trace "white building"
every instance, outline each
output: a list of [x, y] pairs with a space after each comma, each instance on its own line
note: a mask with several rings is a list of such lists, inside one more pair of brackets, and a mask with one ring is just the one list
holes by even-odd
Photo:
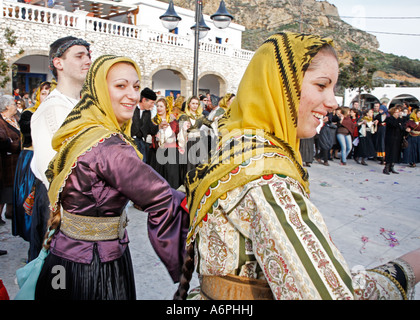
[[[176, 13], [183, 18], [173, 33], [164, 28], [159, 18], [169, 8], [167, 3], [151, 0], [125, 0], [124, 2], [83, 0], [61, 0], [51, 8], [44, 6], [44, 0], [32, 0], [30, 4], [6, 0], [0, 0], [0, 46], [8, 63], [17, 65], [18, 73], [5, 89], [0, 88], [0, 93], [12, 93], [12, 87], [20, 87], [22, 91], [32, 91], [42, 81], [52, 79], [48, 67], [48, 58], [49, 44], [59, 38], [71, 35], [83, 38], [91, 43], [92, 55], [93, 59], [103, 54], [113, 54], [129, 56], [138, 63], [142, 72], [142, 87], [149, 87], [166, 95], [169, 91], [178, 92], [187, 97], [192, 94], [194, 50], [194, 36], [191, 27], [195, 24], [193, 11], [175, 7]], [[209, 92], [221, 96], [229, 92], [235, 93], [253, 52], [241, 49], [243, 26], [233, 23], [226, 29], [216, 29], [208, 16], [204, 15], [206, 24], [211, 28], [207, 36], [200, 41], [198, 77], [200, 93]], [[14, 46], [9, 45], [4, 35], [7, 29], [12, 31], [17, 40]], [[127, 16], [130, 12], [133, 16], [132, 23], [128, 23]]]
[[[364, 91], [361, 92], [361, 107], [365, 106], [369, 108], [372, 107], [375, 102], [379, 102], [383, 104], [389, 108], [398, 104], [402, 105], [405, 103], [412, 106], [420, 106], [420, 87], [396, 87], [396, 85], [389, 84], [382, 87], [377, 87], [373, 88], [370, 92]], [[359, 97], [359, 92], [356, 90], [346, 89], [344, 97], [343, 106], [351, 106], [353, 102], [358, 101]]]

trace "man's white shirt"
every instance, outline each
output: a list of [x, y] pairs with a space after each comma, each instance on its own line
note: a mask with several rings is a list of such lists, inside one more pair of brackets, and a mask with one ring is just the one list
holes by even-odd
[[49, 186], [45, 173], [51, 160], [55, 156], [56, 152], [52, 147], [52, 139], [54, 134], [60, 127], [67, 116], [79, 100], [67, 97], [56, 89], [54, 89], [44, 100], [33, 115], [31, 119], [31, 134], [34, 152], [33, 158], [31, 162], [31, 168], [35, 176], [42, 181], [48, 190]]

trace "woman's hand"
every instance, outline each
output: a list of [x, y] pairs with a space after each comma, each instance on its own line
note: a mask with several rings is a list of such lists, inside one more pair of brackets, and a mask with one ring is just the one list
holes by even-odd
[[182, 127], [184, 131], [186, 131], [191, 127], [191, 123], [189, 121], [185, 121], [183, 124], [183, 127]]

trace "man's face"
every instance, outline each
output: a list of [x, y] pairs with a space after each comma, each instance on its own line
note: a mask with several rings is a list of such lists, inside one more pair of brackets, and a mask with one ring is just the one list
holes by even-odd
[[141, 110], [152, 110], [154, 106], [155, 100], [153, 100], [146, 98], [143, 97], [140, 103], [139, 104]]
[[90, 66], [92, 62], [91, 60], [90, 53], [86, 47], [82, 45], [75, 45], [66, 50], [66, 52], [60, 57], [54, 59], [54, 66], [56, 67], [58, 75], [62, 74], [79, 82], [83, 83], [85, 79]]

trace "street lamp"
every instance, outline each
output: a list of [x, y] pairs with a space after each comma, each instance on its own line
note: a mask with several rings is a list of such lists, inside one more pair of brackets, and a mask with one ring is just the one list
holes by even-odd
[[[210, 29], [211, 28], [207, 26], [204, 20], [204, 18], [202, 14], [200, 14], [199, 24], [198, 25], [198, 29], [199, 39], [201, 39], [205, 37]], [[190, 29], [195, 31], [197, 27], [195, 23]]]
[[[198, 94], [198, 64], [199, 44], [199, 40], [205, 37], [210, 29], [205, 23], [202, 13], [203, 0], [196, 0], [195, 13], [195, 25], [190, 29], [194, 30], [194, 54], [193, 77], [193, 88], [192, 92], [196, 97]], [[220, 29], [223, 29], [229, 26], [230, 22], [233, 20], [233, 16], [228, 12], [225, 5], [224, 0], [221, 0], [219, 8], [215, 14], [210, 17], [212, 19], [215, 26]], [[181, 19], [175, 12], [173, 6], [173, 2], [174, 1], [170, 0], [169, 6], [167, 12], [160, 17], [165, 28], [171, 30], [175, 28], [178, 23]], [[178, 19], [174, 28], [170, 29], [164, 24], [169, 21], [173, 21], [176, 17], [180, 18]]]
[[178, 24], [182, 19], [180, 16], [178, 16], [174, 9], [174, 5], [172, 0], [170, 0], [168, 8], [166, 12], [158, 18], [162, 21], [163, 26], [169, 30], [170, 31], [176, 28]]
[[210, 18], [212, 19], [215, 26], [220, 29], [223, 29], [229, 26], [230, 22], [233, 20], [233, 16], [228, 12], [225, 5], [224, 0], [222, 0], [216, 13], [211, 16]]

